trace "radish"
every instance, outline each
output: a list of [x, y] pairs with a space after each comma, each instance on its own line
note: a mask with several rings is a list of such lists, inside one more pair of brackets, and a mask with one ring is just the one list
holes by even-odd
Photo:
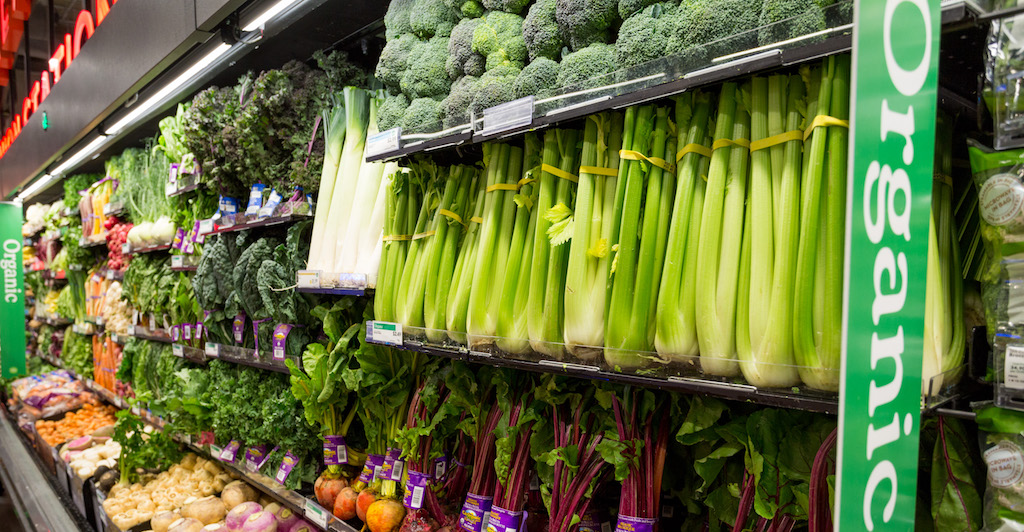
[[237, 505], [228, 513], [225, 519], [225, 523], [229, 532], [237, 532], [241, 531], [244, 523], [250, 516], [263, 510], [261, 505], [255, 502], [249, 501]]
[[366, 517], [364, 520], [371, 532], [398, 532], [405, 516], [406, 510], [402, 504], [394, 500], [386, 499], [376, 501], [371, 504], [366, 512]]
[[325, 471], [325, 474], [318, 477], [314, 485], [314, 492], [319, 503], [325, 508], [333, 508], [337, 497], [340, 491], [348, 486], [348, 479], [340, 478], [330, 478]]
[[350, 487], [345, 487], [338, 495], [334, 504], [332, 513], [340, 519], [345, 520], [354, 519], [357, 515], [357, 504], [358, 494]]
[[376, 501], [376, 493], [370, 489], [365, 489], [360, 492], [357, 498], [356, 511], [358, 518], [364, 522], [366, 521], [368, 508]]
[[276, 518], [272, 513], [261, 510], [248, 516], [248, 517], [237, 531], [241, 532], [277, 532], [278, 528]]
[[305, 520], [299, 520], [294, 524], [290, 530], [285, 531], [279, 528], [278, 532], [318, 532], [318, 530]]
[[[278, 530], [289, 530], [294, 527], [295, 523], [299, 522], [300, 520], [299, 516], [290, 509], [275, 503], [265, 508], [266, 511], [272, 511], [277, 518]], [[275, 506], [279, 506], [275, 511], [270, 509]]]

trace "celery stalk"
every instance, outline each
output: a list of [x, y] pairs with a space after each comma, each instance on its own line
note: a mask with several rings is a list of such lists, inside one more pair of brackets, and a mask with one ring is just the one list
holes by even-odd
[[[719, 376], [734, 376], [739, 373], [735, 342], [736, 308], [746, 192], [748, 150], [740, 147], [724, 147], [714, 152], [709, 172], [702, 216], [696, 277], [699, 284], [696, 292], [697, 326], [701, 365], [705, 372]], [[744, 139], [749, 137], [749, 114], [743, 103], [738, 101], [736, 83], [724, 83], [720, 95], [715, 135], [715, 139]]]
[[[471, 220], [467, 220], [468, 228], [460, 248], [447, 305], [446, 316], [447, 333], [450, 339], [461, 344], [467, 344], [466, 332], [470, 294], [479, 243], [480, 229], [481, 224]], [[472, 218], [482, 217], [485, 200], [486, 183], [479, 179], [474, 179], [475, 189], [472, 211]]]
[[422, 160], [412, 164], [411, 180], [416, 186], [413, 190], [414, 195], [418, 192], [422, 199], [415, 225], [409, 234], [414, 235], [408, 247], [408, 251], [399, 283], [395, 305], [397, 321], [407, 327], [423, 327], [423, 293], [425, 289], [425, 277], [421, 271], [425, 266], [425, 257], [431, 238], [415, 238], [415, 236], [425, 233], [439, 202], [438, 185], [438, 168], [432, 161]]
[[[424, 320], [428, 339], [433, 342], [441, 342], [445, 334], [447, 301], [454, 278], [454, 273], [458, 252], [458, 246], [463, 233], [463, 227], [458, 221], [438, 214], [442, 217], [437, 225], [435, 238], [441, 243], [441, 249], [437, 250], [427, 271], [427, 283], [424, 295]], [[470, 200], [472, 185], [477, 173], [471, 166], [460, 165], [450, 168], [450, 182], [457, 183], [457, 193], [451, 202], [442, 202], [442, 206], [462, 218], [463, 223], [468, 223]]]

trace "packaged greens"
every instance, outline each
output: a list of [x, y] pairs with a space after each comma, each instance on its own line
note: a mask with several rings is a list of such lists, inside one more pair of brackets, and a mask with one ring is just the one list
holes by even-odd
[[987, 474], [983, 513], [984, 525], [983, 530], [987, 532], [1005, 532], [1021, 530], [1024, 519], [1024, 413], [1000, 408], [987, 403], [977, 410], [977, 423], [979, 430], [980, 450], [987, 469]]

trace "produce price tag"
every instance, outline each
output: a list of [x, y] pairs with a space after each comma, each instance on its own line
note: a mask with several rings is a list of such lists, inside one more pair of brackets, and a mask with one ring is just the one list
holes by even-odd
[[344, 437], [336, 435], [326, 435], [323, 443], [324, 457], [324, 465], [342, 465], [348, 463], [347, 456], [347, 447]]
[[307, 499], [306, 498], [304, 511], [306, 519], [323, 529], [327, 529], [328, 516], [328, 512], [311, 500]]
[[138, 407], [132, 407], [131, 409], [131, 413], [136, 416], [138, 417], [141, 416], [141, 409]]
[[289, 451], [287, 451], [281, 463], [275, 476], [275, 480], [282, 485], [284, 485], [287, 478], [298, 463], [297, 457]]
[[192, 331], [193, 325], [190, 323], [186, 323], [181, 325], [182, 334], [184, 339], [190, 341], [192, 340]]
[[1014, 345], [1008, 345], [1005, 350], [1004, 367], [1004, 386], [1009, 389], [1013, 389], [1017, 390], [1024, 389], [1024, 346]]
[[128, 335], [130, 336], [134, 336], [136, 331], [135, 330], [135, 326], [133, 325], [128, 327]]
[[228, 445], [224, 447], [222, 451], [218, 456], [221, 461], [232, 463], [236, 461], [237, 454], [241, 445], [237, 440], [231, 440]]
[[290, 324], [279, 324], [274, 328], [272, 339], [272, 348], [273, 360], [280, 361], [284, 361], [285, 359], [287, 338], [291, 330], [294, 326]]
[[534, 109], [534, 97], [533, 95], [489, 108], [483, 111], [483, 123], [480, 135], [492, 135], [532, 124]]
[[166, 196], [170, 196], [174, 194], [177, 190], [177, 187], [175, 183], [166, 183], [165, 186], [165, 194]]
[[205, 235], [213, 232], [214, 228], [214, 221], [211, 219], [204, 219], [199, 222], [199, 228], [198, 233], [201, 235]]
[[485, 530], [488, 525], [493, 498], [469, 493], [466, 497], [460, 516], [458, 523], [460, 529], [471, 532], [481, 532]]
[[394, 323], [377, 321], [368, 321], [366, 335], [368, 341], [384, 344], [399, 346], [403, 346], [403, 340], [402, 325], [398, 323]]
[[106, 279], [109, 280], [113, 280], [114, 278], [114, 272], [111, 270], [110, 270], [106, 272]]
[[131, 247], [129, 243], [123, 243], [122, 246], [121, 250], [122, 254], [130, 254], [131, 252]]
[[183, 358], [183, 346], [180, 344], [173, 344], [172, 347], [172, 352], [175, 357]]
[[410, 471], [405, 487], [405, 494], [403, 503], [407, 508], [414, 509], [418, 509], [422, 508], [423, 496], [430, 480], [429, 475], [420, 472]]
[[224, 449], [218, 446], [213, 443], [209, 443], [210, 450], [210, 454], [215, 457], [219, 457], [219, 456], [223, 450]]
[[179, 255], [175, 255], [171, 257], [171, 264], [173, 268], [179, 268], [183, 267], [183, 256]]
[[219, 344], [212, 342], [206, 342], [204, 352], [206, 356], [214, 358], [219, 358]]
[[233, 332], [233, 336], [236, 343], [241, 344], [243, 343], [244, 326], [246, 318], [245, 313], [240, 313], [234, 318], [232, 326]]
[[401, 142], [401, 128], [397, 127], [369, 136], [365, 144], [365, 157], [371, 157], [398, 150]]
[[618, 532], [653, 532], [654, 528], [657, 523], [657, 519], [649, 518], [642, 518], [619, 515], [615, 531]]
[[251, 472], [256, 472], [259, 470], [259, 466], [263, 463], [266, 452], [266, 447], [262, 445], [258, 445], [250, 448], [246, 451], [245, 458], [245, 469]]
[[317, 289], [321, 288], [319, 279], [321, 271], [305, 270], [297, 271], [297, 282], [298, 288]]
[[494, 505], [489, 515], [489, 521], [487, 528], [487, 532], [517, 532], [521, 527], [522, 522], [525, 517], [525, 512], [520, 511], [516, 512], [510, 511]]

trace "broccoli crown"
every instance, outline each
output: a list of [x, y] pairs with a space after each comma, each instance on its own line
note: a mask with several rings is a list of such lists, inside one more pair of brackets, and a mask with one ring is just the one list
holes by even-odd
[[394, 39], [389, 39], [381, 52], [375, 74], [377, 79], [381, 81], [391, 92], [398, 92], [404, 74], [407, 69], [410, 53], [419, 42], [417, 38], [411, 34], [403, 34]]
[[480, 78], [473, 76], [465, 76], [455, 81], [451, 89], [451, 93], [443, 100], [442, 105], [443, 124], [445, 129], [467, 123], [469, 119], [468, 114], [469, 109], [476, 92], [476, 87]]
[[447, 54], [447, 37], [435, 37], [427, 41], [421, 41], [414, 46], [408, 57], [408, 67], [405, 71], [400, 83], [401, 91], [412, 99], [426, 97], [443, 97], [449, 92], [451, 81], [445, 69]]
[[618, 0], [557, 0], [556, 11], [556, 19], [571, 48], [575, 51], [585, 48], [594, 43], [606, 43], [611, 42], [611, 33], [610, 29], [616, 22], [618, 18]]
[[696, 47], [704, 47], [696, 50], [690, 50], [689, 54], [702, 60], [718, 55], [729, 53], [756, 46], [756, 35], [752, 30], [758, 27], [761, 13], [761, 0], [705, 0], [701, 2], [691, 0], [682, 4], [674, 17], [676, 21], [672, 26], [666, 47], [667, 54], [677, 54]]
[[623, 67], [630, 67], [666, 56], [666, 46], [676, 21], [677, 6], [671, 2], [664, 2], [652, 5], [635, 14], [624, 21], [620, 28], [615, 46], [618, 63]]
[[556, 19], [556, 6], [557, 0], [539, 0], [531, 6], [523, 24], [523, 35], [529, 54], [530, 61], [534, 61], [542, 57], [554, 60], [558, 60], [565, 43]]
[[825, 17], [818, 2], [814, 0], [765, 0], [761, 8], [759, 22], [761, 28], [758, 33], [759, 44], [764, 45], [772, 44], [786, 39], [804, 35], [825, 29], [826, 25]]
[[526, 46], [522, 33], [523, 18], [514, 14], [497, 11], [492, 11], [485, 15], [481, 24], [475, 28], [472, 46], [473, 51], [487, 57], [487, 70], [504, 65], [516, 66], [519, 70], [525, 65], [527, 54]]
[[407, 97], [402, 93], [397, 95], [390, 95], [378, 106], [376, 114], [378, 129], [384, 131], [394, 128], [398, 125], [410, 103]]
[[425, 129], [430, 129], [441, 120], [441, 105], [440, 101], [429, 98], [419, 98], [412, 101], [403, 116], [399, 123], [404, 131], [421, 131]]
[[484, 21], [479, 18], [467, 18], [459, 22], [452, 31], [448, 45], [448, 52], [449, 56], [447, 70], [449, 75], [453, 80], [462, 76], [465, 72], [466, 64], [475, 56], [479, 58], [479, 63], [483, 65], [483, 57], [473, 51], [473, 41], [475, 29]]
[[658, 3], [670, 3], [677, 6], [680, 0], [672, 0], [668, 2], [660, 2], [657, 0], [619, 0], [618, 5], [618, 12], [621, 19], [624, 20], [648, 7]]
[[476, 90], [469, 109], [476, 114], [480, 114], [486, 109], [515, 99], [514, 88], [515, 81], [521, 70], [511, 65], [504, 65], [488, 71], [481, 76], [475, 88]]
[[515, 98], [521, 98], [533, 95], [539, 95], [545, 92], [556, 88], [559, 69], [559, 64], [549, 58], [541, 58], [532, 62], [520, 72], [515, 81], [513, 88]]
[[557, 83], [559, 88], [570, 87], [575, 89], [591, 87], [601, 83], [592, 80], [598, 77], [614, 72], [617, 68], [615, 46], [601, 43], [595, 43], [581, 50], [566, 55], [561, 62], [557, 79]]
[[410, 33], [413, 31], [411, 26], [410, 15], [413, 5], [417, 0], [392, 0], [384, 17], [386, 40], [390, 41], [402, 34]]
[[451, 8], [445, 0], [415, 0], [410, 15], [410, 23], [413, 33], [424, 39], [436, 36], [448, 36], [459, 21], [459, 13]]
[[482, 16], [485, 11], [484, 6], [477, 0], [445, 0], [446, 5], [455, 11], [459, 12], [463, 17], [470, 18], [476, 18]]
[[521, 13], [526, 6], [530, 3], [530, 0], [482, 0], [483, 6], [486, 10], [490, 10], [501, 11], [509, 13], [517, 14]]
[[486, 70], [486, 58], [479, 54], [473, 54], [467, 61], [464, 66], [464, 71], [467, 76], [473, 76], [480, 77]]

